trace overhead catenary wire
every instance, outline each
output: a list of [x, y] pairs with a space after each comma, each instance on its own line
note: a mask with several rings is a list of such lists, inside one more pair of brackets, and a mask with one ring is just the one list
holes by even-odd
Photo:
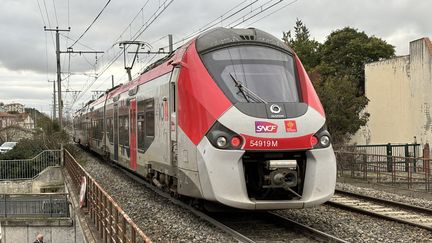
[[[37, 0], [37, 2], [40, 13], [42, 20], [44, 26], [47, 26], [41, 6], [39, 0]], [[44, 7], [47, 17], [47, 21], [50, 28], [51, 25], [49, 19], [48, 12], [46, 6], [45, 0], [43, 0], [44, 2], [45, 9]], [[55, 46], [55, 43], [53, 34], [51, 32], [51, 38], [53, 46]]]
[[101, 15], [106, 8], [109, 4], [111, 1], [112, 0], [108, 0], [104, 6], [98, 14], [93, 20], [90, 24], [85, 30], [79, 37], [69, 48], [71, 48], [85, 35], [97, 20]]
[[37, 3], [39, 10], [42, 21], [44, 26], [46, 26], [45, 18], [44, 18], [42, 10], [40, 4], [39, 0], [35, 0], [37, 1]]
[[[87, 45], [82, 43], [83, 42], [78, 41], [77, 44], [81, 45], [81, 46], [91, 50], [93, 51], [97, 51], [95, 49]], [[71, 38], [71, 37], [64, 34], [60, 33], [60, 37], [61, 36], [68, 40], [72, 41], [76, 41], [76, 39]]]
[[[254, 9], [253, 9], [248, 13], [238, 18], [226, 26], [232, 28], [236, 27], [241, 24], [258, 15], [279, 4], [285, 0], [278, 0], [278, 1], [273, 3], [273, 0], [269, 0], [260, 6]], [[240, 22], [236, 23], [236, 22], [240, 20]], [[256, 12], [258, 13], [253, 13]], [[252, 16], [247, 16], [250, 15]]]
[[45, 12], [46, 12], [47, 19], [48, 23], [48, 27], [51, 28], [51, 23], [48, 12], [46, 5], [46, 1], [44, 0], [43, 0]]
[[[208, 30], [209, 29], [217, 25], [221, 22], [225, 21], [231, 18], [244, 10], [249, 7], [254, 6], [252, 5], [259, 1], [255, 0], [250, 3], [238, 10], [237, 10], [233, 13], [229, 14], [230, 12], [234, 10], [238, 7], [242, 5], [245, 1], [241, 2], [241, 3], [234, 6], [224, 13], [219, 17], [209, 22], [197, 30], [189, 34], [177, 41], [172, 44], [175, 45], [184, 42], [193, 37]], [[224, 16], [228, 14], [230, 15], [226, 16]], [[217, 21], [216, 23], [214, 22]]]
[[250, 26], [274, 14], [291, 5], [297, 2], [299, 0], [295, 0], [293, 1], [292, 1], [286, 4], [272, 12], [251, 23], [248, 25]]
[[[117, 43], [122, 37], [126, 32], [129, 29], [127, 28], [131, 28], [132, 24], [137, 18], [140, 14], [141, 12], [142, 14], [145, 7], [146, 7], [149, 2], [149, 0], [147, 0], [137, 13], [132, 20], [127, 26], [121, 33], [113, 42], [113, 43]], [[103, 52], [106, 53], [115, 46], [113, 45], [108, 48], [108, 49]], [[101, 58], [103, 57], [102, 55]]]
[[[147, 29], [151, 24], [174, 0], [170, 0], [171, 1], [166, 5], [165, 3], [169, 0], [165, 0], [157, 9], [153, 14], [134, 36], [133, 42], [134, 41], [141, 35], [137, 35], [142, 29], [143, 28]], [[114, 58], [111, 59], [101, 72], [99, 76], [100, 78], [104, 72], [114, 64], [117, 59], [121, 56], [123, 52], [120, 50], [115, 54]], [[84, 92], [81, 93], [79, 97], [77, 97], [77, 100], [81, 99], [88, 90], [98, 79], [95, 79], [90, 85], [85, 88], [83, 87]], [[129, 25], [136, 19], [140, 12], [138, 12], [138, 13], [134, 18]], [[165, 6], [159, 14], [158, 13], [159, 9], [160, 10], [162, 5]], [[126, 32], [127, 28], [126, 29], [122, 31], [122, 33], [119, 38]], [[148, 1], [147, 1], [142, 8], [143, 9], [146, 5]], [[110, 48], [111, 49], [114, 47], [116, 43]], [[128, 47], [130, 46], [125, 46], [126, 49], [130, 48]], [[153, 17], [154, 20], [150, 22], [150, 21]], [[109, 49], [108, 50], [104, 52], [107, 53]], [[103, 57], [104, 55], [100, 56]]]
[[56, 5], [55, 4], [55, 0], [52, 0], [53, 4], [54, 11], [56, 23], [58, 27], [59, 25], [57, 13]]
[[[279, 0], [275, 1], [273, 0], [267, 1], [259, 6], [253, 8], [253, 4], [259, 0], [256, 0], [249, 3], [245, 6], [242, 5], [248, 1], [243, 1], [231, 8], [219, 17], [209, 22], [196, 31], [193, 32], [187, 36], [176, 42], [173, 44], [177, 44], [184, 41], [213, 27], [227, 20], [229, 20], [237, 16], [249, 7], [251, 7], [251, 10], [241, 16], [228, 24], [224, 25], [224, 27], [236, 27], [257, 17], [266, 12], [285, 1], [286, 0]], [[98, 78], [92, 81], [91, 84], [86, 87], [86, 91], [105, 73], [107, 69], [111, 67], [120, 56], [121, 56], [122, 52], [120, 51], [114, 56], [102, 70]], [[257, 22], [265, 18], [298, 1], [299, 0], [295, 0], [288, 3], [274, 11], [253, 22], [252, 24]], [[135, 40], [150, 26], [145, 24], [141, 29], [137, 31], [135, 35], [131, 35], [133, 40]], [[162, 39], [166, 37], [164, 36], [152, 42], [153, 43], [159, 42]], [[83, 97], [83, 91], [73, 104]], [[149, 63], [157, 56], [155, 55], [146, 62]], [[141, 12], [140, 10], [131, 23], [132, 23]], [[121, 37], [127, 29], [121, 33]], [[135, 75], [138, 75], [142, 72], [139, 72]], [[152, 15], [156, 15], [157, 11]], [[148, 23], [151, 18], [145, 23]], [[151, 24], [155, 19], [149, 23]], [[161, 8], [162, 4], [158, 7]], [[99, 87], [103, 84], [101, 84], [97, 87]]]
[[[165, 0], [164, 2], [159, 5], [159, 6], [153, 14], [142, 27], [138, 30], [134, 36], [133, 35], [132, 41], [134, 41], [140, 37], [164, 11], [169, 7], [174, 0]], [[72, 104], [72, 106], [79, 100], [84, 96], [84, 95], [97, 80], [109, 69], [122, 54], [124, 52], [120, 51], [119, 51], [103, 69], [99, 74], [99, 76], [94, 80], [86, 87], [83, 90], [77, 98]], [[128, 46], [123, 47], [127, 50], [130, 47]]]

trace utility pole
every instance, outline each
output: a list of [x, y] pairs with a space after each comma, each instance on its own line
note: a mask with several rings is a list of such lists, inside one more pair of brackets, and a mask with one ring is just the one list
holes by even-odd
[[60, 130], [62, 130], [63, 129], [62, 112], [63, 103], [61, 93], [62, 95], [61, 88], [61, 75], [60, 56], [60, 47], [59, 32], [62, 31], [69, 32], [71, 28], [65, 29], [60, 29], [57, 27], [54, 29], [49, 29], [44, 26], [44, 30], [47, 31], [55, 31], [56, 33], [56, 51], [57, 71], [57, 78], [58, 98], [58, 108], [59, 112], [58, 113]]
[[112, 87], [113, 89], [114, 85], [114, 75], [111, 75]]
[[56, 81], [54, 80], [52, 81], [48, 80], [48, 82], [52, 82], [53, 84], [53, 122], [56, 118], [56, 96], [55, 98], [56, 90], [55, 85]]

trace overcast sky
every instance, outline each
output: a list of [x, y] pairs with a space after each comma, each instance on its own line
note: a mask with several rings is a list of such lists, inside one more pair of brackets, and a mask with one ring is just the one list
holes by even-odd
[[[137, 40], [149, 42], [155, 51], [167, 45], [166, 34], [173, 34], [175, 42], [198, 30], [215, 19], [219, 19], [214, 26], [231, 26], [257, 13], [256, 9], [264, 4], [263, 9], [280, 0], [257, 0], [175, 0], [162, 12], [164, 1], [167, 5], [171, 0], [112, 0], [105, 10], [85, 35], [72, 47], [76, 51], [104, 51], [104, 54], [85, 54], [61, 55], [63, 90], [67, 89], [71, 91], [82, 90], [94, 83], [87, 91], [102, 90], [111, 86], [111, 75], [114, 75], [116, 84], [125, 82], [127, 77], [123, 68], [123, 60], [122, 56], [107, 69], [107, 64], [115, 58], [120, 49], [115, 43], [122, 40], [131, 40], [157, 13], [161, 13]], [[71, 32], [63, 32], [59, 42], [63, 52], [81, 35], [104, 6], [108, 0], [2, 0], [0, 11], [0, 103], [18, 102], [39, 109], [50, 115], [52, 100], [52, 84], [47, 81], [56, 79], [54, 33], [44, 32], [43, 26], [64, 29], [71, 27]], [[349, 26], [381, 38], [395, 46], [397, 55], [407, 55], [410, 41], [424, 37], [432, 37], [432, 29], [430, 13], [432, 0], [296, 0], [284, 0], [268, 10], [237, 26], [259, 28], [281, 38], [282, 32], [292, 29], [297, 18], [301, 19], [309, 29], [313, 38], [322, 42], [331, 31]], [[144, 55], [140, 55], [132, 73], [136, 74], [157, 57]], [[75, 109], [89, 98], [88, 92], [75, 102]], [[72, 93], [67, 93], [64, 100], [67, 106], [73, 102]], [[244, 9], [229, 19], [220, 21], [243, 7]], [[100, 77], [95, 81], [96, 74]]]

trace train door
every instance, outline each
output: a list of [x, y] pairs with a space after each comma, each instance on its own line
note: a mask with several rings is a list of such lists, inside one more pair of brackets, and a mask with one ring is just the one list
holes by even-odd
[[177, 90], [176, 86], [180, 68], [176, 67], [177, 68], [174, 68], [170, 79], [170, 83], [169, 98], [170, 96], [169, 111], [170, 115], [169, 115], [170, 143], [170, 147], [171, 155], [170, 157], [172, 166], [176, 167], [178, 166], [177, 157], [177, 117], [176, 113], [177, 107]]
[[114, 124], [113, 129], [114, 131], [113, 135], [114, 153], [114, 161], [116, 161], [118, 162], [119, 157], [119, 153], [118, 149], [119, 145], [119, 129], [118, 112], [118, 103], [114, 104], [113, 114]]
[[137, 103], [136, 99], [132, 99], [131, 101], [130, 99], [129, 114], [129, 139], [130, 159], [130, 169], [134, 170], [134, 172], [137, 168]]

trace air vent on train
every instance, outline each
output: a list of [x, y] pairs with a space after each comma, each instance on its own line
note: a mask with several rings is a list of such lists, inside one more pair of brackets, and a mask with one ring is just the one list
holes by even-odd
[[240, 35], [240, 38], [243, 40], [253, 40], [256, 38], [252, 35]]

